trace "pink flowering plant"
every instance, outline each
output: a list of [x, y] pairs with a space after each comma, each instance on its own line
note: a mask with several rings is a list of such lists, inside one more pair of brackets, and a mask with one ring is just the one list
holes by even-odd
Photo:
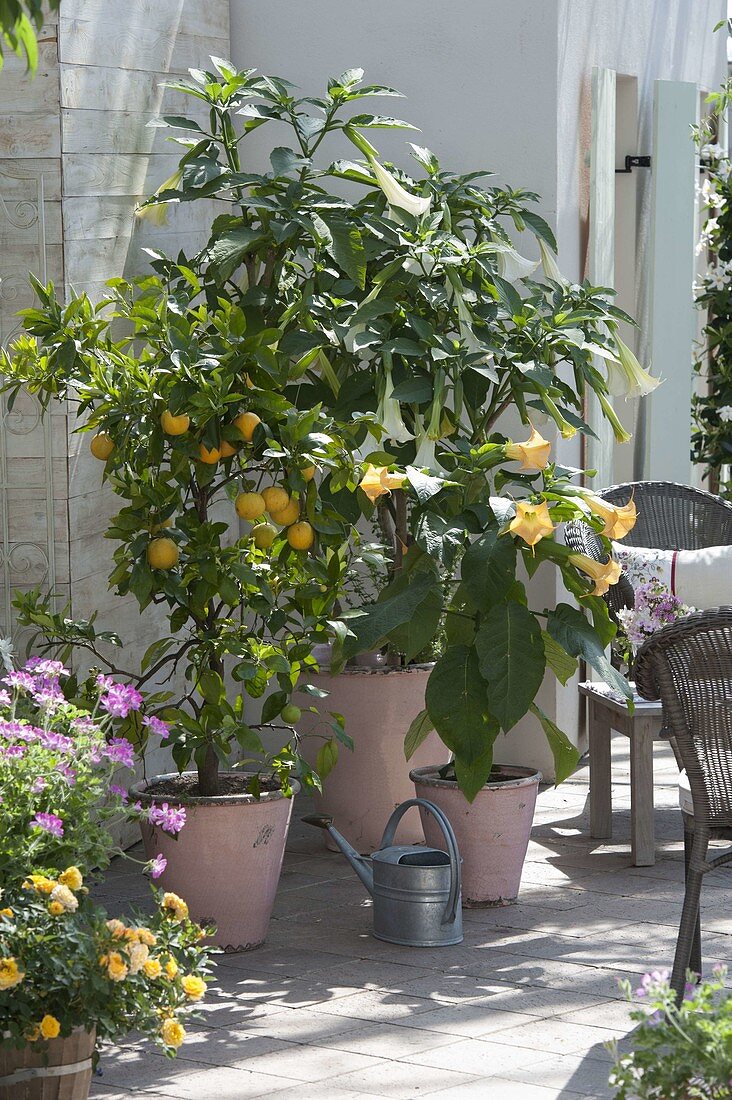
[[655, 971], [645, 975], [639, 988], [634, 991], [629, 981], [619, 983], [629, 1001], [636, 997], [641, 1001], [629, 1014], [637, 1026], [632, 1034], [630, 1052], [620, 1052], [615, 1042], [607, 1044], [615, 1062], [610, 1078], [616, 1100], [727, 1100], [732, 1096], [732, 999], [725, 988], [726, 968], [718, 966], [711, 979], [687, 983], [681, 1004], [670, 986], [668, 971]]
[[614, 645], [616, 651], [622, 660], [630, 666], [640, 646], [651, 636], [664, 627], [692, 613], [695, 609], [686, 605], [659, 581], [654, 579], [635, 588], [635, 607], [620, 610], [617, 614], [619, 626]]
[[[160, 719], [140, 715], [142, 697], [135, 688], [99, 674], [95, 679], [95, 700], [91, 710], [82, 709], [67, 697], [73, 680], [61, 661], [32, 657], [22, 668], [14, 669], [9, 659], [0, 682], [0, 886], [7, 886], [35, 867], [50, 873], [72, 864], [88, 870], [105, 868], [117, 850], [108, 827], [131, 817], [155, 813], [155, 823], [170, 833], [177, 834], [185, 822], [185, 811], [164, 806], [151, 810], [129, 804], [124, 774], [135, 766], [133, 743], [118, 734], [117, 724], [133, 713], [159, 737], [168, 732]], [[154, 878], [161, 874], [165, 865], [161, 857], [147, 865]]]

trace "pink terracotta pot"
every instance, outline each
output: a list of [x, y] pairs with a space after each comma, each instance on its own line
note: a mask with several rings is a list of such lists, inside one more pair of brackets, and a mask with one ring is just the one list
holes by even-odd
[[[378, 847], [386, 822], [396, 806], [414, 795], [409, 773], [413, 765], [424, 765], [447, 753], [435, 733], [431, 733], [407, 763], [404, 754], [404, 738], [412, 721], [424, 707], [426, 683], [432, 666], [402, 668], [349, 668], [338, 674], [323, 673], [309, 677], [309, 681], [330, 694], [318, 702], [319, 717], [304, 714], [300, 727], [302, 732], [333, 734], [325, 720], [329, 710], [344, 715], [346, 731], [354, 743], [353, 752], [340, 745], [337, 765], [323, 781], [323, 794], [315, 800], [319, 811], [333, 816], [335, 826], [360, 853], [370, 853]], [[397, 843], [422, 843], [425, 837], [417, 814], [408, 814], [397, 832]], [[322, 741], [317, 737], [304, 737], [303, 750], [312, 766]], [[327, 846], [333, 851], [337, 848], [326, 839]]]
[[[217, 928], [210, 941], [229, 951], [250, 950], [262, 944], [266, 936], [280, 876], [285, 845], [291, 816], [293, 799], [284, 797], [279, 791], [263, 793], [258, 801], [248, 794], [204, 798], [187, 796], [176, 799], [167, 795], [154, 798], [148, 789], [161, 779], [174, 779], [176, 775], [164, 775], [134, 786], [130, 793], [133, 800], [140, 800], [143, 805], [165, 801], [172, 805], [184, 805], [186, 812], [186, 825], [175, 838], [155, 826], [141, 823], [145, 851], [148, 860], [160, 853], [169, 861], [158, 883], [163, 889], [173, 891], [187, 902], [192, 919], [202, 923], [213, 922]], [[293, 781], [296, 794], [300, 786]]]
[[[496, 764], [497, 781], [492, 781], [479, 791], [473, 803], [469, 803], [455, 782], [439, 779], [437, 766], [416, 768], [411, 773], [417, 795], [434, 803], [445, 812], [454, 830], [462, 860], [462, 884], [463, 904], [468, 907], [483, 907], [513, 904], [518, 895], [523, 867], [531, 831], [541, 773], [527, 768]], [[435, 847], [441, 847], [441, 835], [429, 815], [420, 809], [427, 843]]]

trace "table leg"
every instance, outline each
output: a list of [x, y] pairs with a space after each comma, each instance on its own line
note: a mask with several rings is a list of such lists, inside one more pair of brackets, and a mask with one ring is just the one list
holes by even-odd
[[631, 845], [632, 861], [635, 866], [652, 866], [655, 862], [654, 797], [653, 776], [653, 726], [646, 719], [636, 718], [630, 738], [631, 825]]
[[598, 716], [592, 699], [588, 699], [588, 725], [590, 794], [590, 834], [592, 838], [605, 839], [612, 837], [611, 753], [611, 740], [612, 732], [609, 723]]

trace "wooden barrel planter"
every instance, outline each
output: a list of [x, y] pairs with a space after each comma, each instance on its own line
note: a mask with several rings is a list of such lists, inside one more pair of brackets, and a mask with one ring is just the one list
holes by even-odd
[[43, 1051], [35, 1051], [31, 1047], [17, 1048], [0, 1046], [0, 1097], [4, 1100], [87, 1100], [93, 1073], [92, 1057], [95, 1043], [95, 1033], [78, 1028], [67, 1037], [50, 1040]]

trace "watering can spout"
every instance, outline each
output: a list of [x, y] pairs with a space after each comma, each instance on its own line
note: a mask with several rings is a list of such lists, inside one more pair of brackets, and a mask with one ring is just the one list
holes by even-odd
[[350, 863], [371, 896], [374, 892], [374, 876], [371, 858], [360, 855], [332, 825], [332, 817], [324, 814], [312, 814], [302, 818], [303, 822], [327, 831]]

